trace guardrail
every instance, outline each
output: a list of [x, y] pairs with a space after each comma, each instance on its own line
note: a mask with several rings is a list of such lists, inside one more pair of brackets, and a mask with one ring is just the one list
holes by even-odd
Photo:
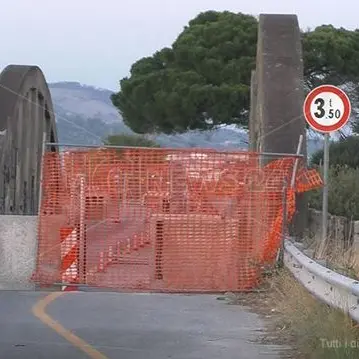
[[284, 264], [292, 273], [295, 277], [309, 292], [320, 300], [331, 306], [340, 309], [349, 314], [352, 319], [359, 323], [359, 282], [337, 273], [319, 264], [312, 259], [308, 257], [303, 253], [289, 240], [285, 240], [284, 247]]

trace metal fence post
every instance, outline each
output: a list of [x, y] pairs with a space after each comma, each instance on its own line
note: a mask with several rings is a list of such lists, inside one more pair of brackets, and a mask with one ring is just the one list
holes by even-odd
[[79, 234], [79, 261], [78, 265], [79, 275], [79, 282], [85, 284], [86, 282], [86, 233], [85, 220], [86, 202], [85, 181], [85, 177], [82, 175], [80, 178], [80, 203]]
[[287, 193], [288, 189], [287, 182], [285, 179], [284, 182], [282, 192], [282, 221], [281, 236], [281, 240], [278, 258], [278, 267], [282, 268], [284, 265], [284, 244], [286, 235], [287, 219]]
[[[291, 188], [294, 188], [295, 184], [296, 177], [298, 168], [298, 156], [295, 160], [293, 170], [291, 181]], [[296, 155], [300, 155], [300, 154], [302, 150], [303, 139], [303, 135], [300, 135], [299, 137], [299, 141], [298, 143]]]

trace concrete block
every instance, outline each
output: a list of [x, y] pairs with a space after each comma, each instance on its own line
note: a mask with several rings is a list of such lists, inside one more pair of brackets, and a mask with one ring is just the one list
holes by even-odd
[[[358, 240], [359, 242], [359, 224], [355, 225], [350, 220], [345, 217], [341, 216], [328, 215], [328, 240], [330, 240], [337, 244], [343, 245], [343, 248], [347, 247], [351, 244], [355, 237], [355, 233], [357, 233]], [[309, 209], [308, 216], [308, 222], [309, 230], [312, 236], [317, 238], [321, 238], [322, 226], [322, 212], [314, 209]]]
[[337, 242], [335, 243], [342, 242], [343, 244], [348, 241], [349, 229], [349, 222], [350, 222], [347, 218], [340, 216], [330, 216], [328, 223], [328, 233], [331, 239], [332, 239]]
[[317, 259], [316, 262], [320, 265], [324, 267], [327, 267], [327, 260], [325, 259]]
[[306, 249], [303, 243], [301, 242], [295, 242], [293, 243], [295, 247], [302, 251]]
[[358, 254], [359, 256], [359, 221], [353, 221], [353, 235], [352, 244], [353, 248]]
[[358, 237], [359, 240], [359, 221], [353, 221], [353, 235]]
[[354, 266], [357, 271], [359, 271], [359, 221], [353, 221], [352, 224], [353, 233], [352, 244], [352, 251]]
[[29, 282], [36, 265], [37, 243], [37, 216], [7, 215], [2, 215], [0, 218], [0, 290], [31, 290], [35, 289], [35, 285]]
[[322, 220], [322, 212], [314, 209], [309, 209], [308, 214], [308, 224], [309, 230], [312, 236], [314, 237], [319, 236], [322, 230], [321, 226]]
[[316, 252], [312, 249], [306, 249], [304, 250], [303, 251], [303, 252], [306, 256], [310, 258], [314, 258], [314, 253]]

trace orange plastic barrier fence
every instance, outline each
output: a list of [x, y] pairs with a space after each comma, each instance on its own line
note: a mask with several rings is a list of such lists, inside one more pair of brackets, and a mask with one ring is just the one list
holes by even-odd
[[[283, 233], [283, 204], [286, 204], [286, 223], [290, 221], [295, 211], [295, 192], [304, 192], [323, 185], [318, 172], [305, 169], [296, 157], [278, 158], [247, 152], [220, 152], [212, 150], [132, 149], [97, 149], [93, 150], [76, 150], [59, 153], [46, 153], [43, 162], [42, 198], [39, 225], [39, 238], [37, 267], [33, 279], [44, 286], [59, 282], [130, 290], [179, 291], [238, 291], [252, 288], [258, 284], [263, 264], [273, 262], [277, 254]], [[290, 187], [295, 161], [299, 164], [294, 188]], [[284, 183], [289, 187], [284, 191]]]

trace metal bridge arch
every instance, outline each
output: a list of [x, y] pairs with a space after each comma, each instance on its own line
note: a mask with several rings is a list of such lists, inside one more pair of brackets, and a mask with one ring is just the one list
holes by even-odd
[[[51, 96], [44, 76], [40, 68], [36, 66], [16, 65], [9, 65], [0, 73], [0, 214], [25, 214], [34, 215], [38, 213], [39, 200], [42, 147], [45, 132], [47, 142], [57, 142], [57, 136], [56, 125]], [[58, 151], [55, 147], [51, 151]]]

